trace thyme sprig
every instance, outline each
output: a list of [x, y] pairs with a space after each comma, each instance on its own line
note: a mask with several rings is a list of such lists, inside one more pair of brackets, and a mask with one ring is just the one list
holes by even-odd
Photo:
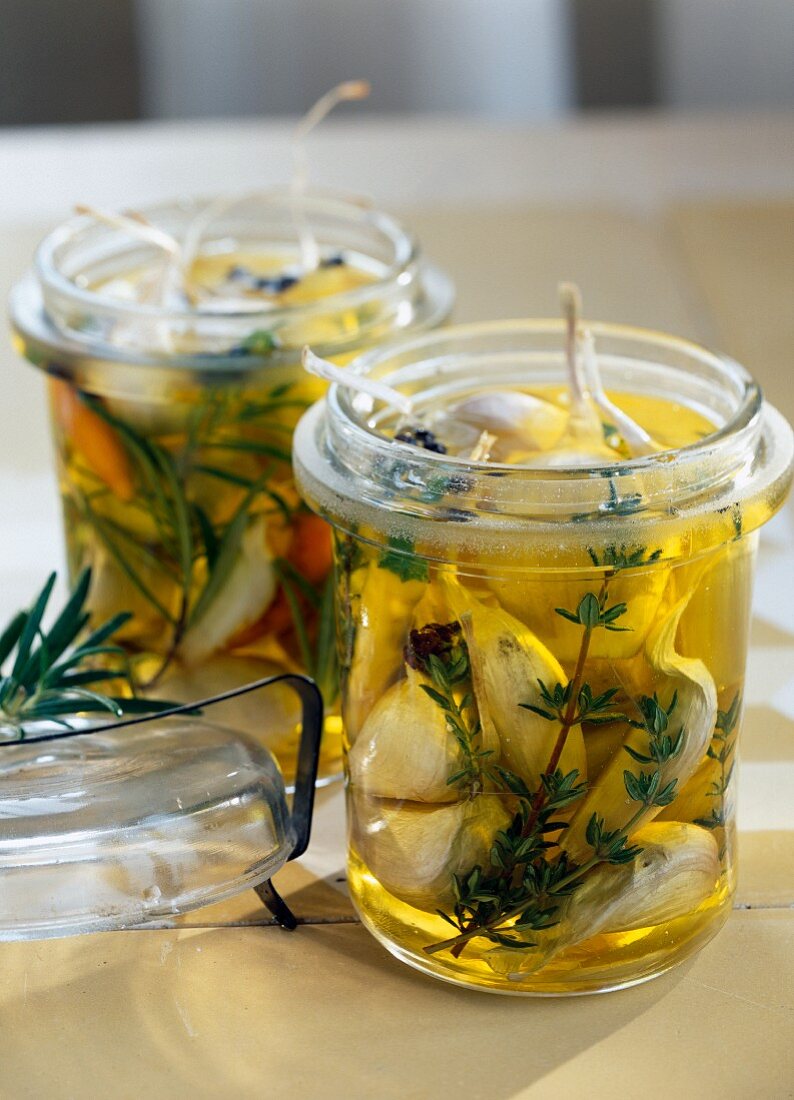
[[741, 709], [741, 694], [737, 691], [727, 711], [718, 710], [712, 742], [707, 751], [707, 756], [719, 763], [719, 777], [708, 786], [707, 797], [717, 799], [717, 803], [706, 817], [694, 819], [696, 824], [709, 829], [724, 828], [726, 824], [725, 799], [734, 771], [737, 727]]
[[474, 702], [471, 686], [471, 671], [467, 645], [462, 636], [460, 623], [456, 621], [448, 624], [431, 623], [410, 633], [404, 656], [407, 664], [427, 675], [432, 683], [420, 685], [422, 689], [440, 708], [444, 714], [448, 730], [456, 740], [463, 758], [463, 767], [447, 779], [447, 785], [462, 784], [473, 795], [483, 790], [483, 761], [492, 754], [492, 750], [480, 748], [482, 727]]
[[[77, 640], [88, 627], [91, 615], [85, 607], [92, 573], [87, 568], [78, 577], [71, 595], [49, 630], [44, 630], [43, 623], [57, 575], [52, 573], [29, 609], [14, 616], [0, 636], [0, 735], [7, 741], [21, 741], [41, 722], [51, 723], [65, 730], [74, 729], [72, 719], [83, 713], [108, 712], [119, 718], [126, 714], [156, 712], [174, 704], [135, 697], [128, 659], [123, 648], [111, 642], [112, 637], [132, 616], [126, 612], [118, 613]], [[129, 691], [129, 696], [104, 693], [97, 685], [116, 684]]]
[[[453, 879], [455, 902], [452, 914], [438, 910], [438, 914], [457, 931], [455, 936], [424, 948], [429, 955], [448, 950], [457, 958], [471, 939], [481, 937], [499, 946], [524, 951], [538, 945], [528, 933], [548, 930], [558, 922], [562, 900], [574, 893], [592, 869], [601, 864], [629, 864], [643, 851], [630, 840], [632, 832], [652, 808], [668, 806], [677, 795], [677, 778], [665, 782], [666, 765], [682, 751], [686, 735], [683, 726], [675, 736], [670, 731], [670, 720], [679, 702], [676, 692], [665, 707], [656, 694], [638, 698], [639, 719], [612, 710], [612, 704], [620, 689], [616, 687], [595, 694], [585, 678], [586, 663], [594, 630], [624, 630], [617, 621], [629, 610], [625, 603], [608, 604], [609, 579], [620, 570], [643, 563], [646, 551], [615, 547], [608, 550], [608, 572], [598, 593], [586, 592], [573, 612], [559, 607], [555, 612], [584, 629], [575, 668], [569, 683], [549, 685], [539, 680], [541, 703], [518, 704], [547, 720], [561, 724], [547, 767], [533, 792], [521, 778], [496, 765], [488, 769], [491, 777], [501, 780], [501, 787], [519, 800], [510, 826], [497, 834], [489, 854], [490, 867], [476, 866]], [[643, 766], [638, 771], [625, 768], [623, 776], [626, 793], [636, 808], [619, 828], [607, 829], [605, 817], [594, 812], [587, 823], [584, 839], [593, 853], [578, 865], [558, 843], [567, 823], [554, 815], [582, 797], [588, 789], [575, 770], [564, 774], [558, 767], [570, 730], [581, 723], [611, 722], [619, 719], [648, 733], [646, 752], [625, 745], [632, 759]]]
[[[637, 758], [658, 762], [653, 770], [624, 771], [624, 783], [629, 799], [638, 805], [627, 821], [617, 829], [607, 830], [604, 817], [593, 812], [585, 829], [585, 839], [593, 854], [577, 865], [550, 835], [565, 829], [567, 822], [553, 819], [555, 812], [579, 800], [587, 791], [587, 783], [579, 783], [577, 771], [545, 773], [536, 791], [531, 793], [520, 778], [498, 767], [507, 790], [519, 797], [518, 808], [508, 829], [497, 833], [489, 855], [491, 867], [476, 866], [465, 874], [454, 877], [455, 904], [452, 915], [439, 910], [437, 914], [457, 930], [457, 935], [424, 948], [431, 955], [449, 949], [457, 958], [470, 940], [480, 936], [500, 946], [523, 951], [537, 946], [537, 940], [525, 937], [524, 933], [549, 929], [558, 922], [561, 899], [572, 895], [592, 869], [601, 864], [621, 865], [633, 862], [643, 850], [630, 842], [632, 832], [651, 808], [668, 806], [675, 798], [677, 779], [664, 784], [664, 765], [681, 751], [685, 737], [669, 738], [666, 725], [677, 704], [677, 696], [665, 710], [655, 697], [643, 697], [641, 704], [644, 722], [635, 724], [649, 732], [648, 755], [636, 753]], [[550, 849], [557, 852], [549, 859]]]

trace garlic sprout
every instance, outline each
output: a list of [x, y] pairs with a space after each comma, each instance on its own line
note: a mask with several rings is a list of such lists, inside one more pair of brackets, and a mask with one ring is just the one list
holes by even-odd
[[655, 453], [660, 449], [645, 430], [607, 397], [603, 389], [596, 353], [594, 337], [587, 329], [582, 336], [582, 357], [587, 385], [593, 401], [598, 407], [615, 425], [632, 454], [638, 456]]
[[308, 182], [308, 158], [306, 148], [306, 139], [319, 123], [341, 102], [362, 100], [370, 94], [371, 87], [368, 81], [359, 79], [342, 82], [324, 94], [303, 117], [294, 131], [293, 140], [293, 176], [290, 189], [292, 194], [294, 215], [299, 237], [302, 268], [306, 271], [314, 270], [320, 263], [320, 254], [316, 239], [301, 207], [300, 201], [305, 193]]
[[302, 352], [302, 366], [308, 373], [325, 380], [367, 395], [372, 398], [381, 401], [406, 416], [412, 415], [413, 405], [410, 398], [391, 387], [367, 376], [361, 375], [336, 365], [329, 361], [318, 356], [306, 344]]

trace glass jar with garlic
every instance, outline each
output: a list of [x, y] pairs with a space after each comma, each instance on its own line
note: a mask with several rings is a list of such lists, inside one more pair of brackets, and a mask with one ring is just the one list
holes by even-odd
[[[182, 202], [122, 216], [91, 211], [52, 232], [37, 252], [35, 270], [15, 289], [10, 306], [19, 350], [47, 372], [70, 570], [93, 567], [92, 605], [104, 615], [131, 610], [135, 616], [121, 631], [139, 688], [186, 700], [282, 671], [309, 671], [323, 689], [328, 713], [320, 776], [341, 773], [329, 528], [303, 505], [294, 487], [290, 459], [292, 431], [300, 415], [325, 389], [300, 369], [300, 347], [309, 339], [338, 363], [395, 333], [430, 328], [447, 316], [452, 298], [450, 281], [424, 261], [414, 239], [397, 222], [357, 201], [289, 190], [208, 202]], [[294, 756], [298, 711], [287, 692], [282, 707], [270, 707], [268, 747], [287, 765]], [[236, 705], [223, 719], [260, 736], [263, 718]]]
[[566, 322], [503, 322], [455, 328], [369, 353], [301, 421], [295, 437], [295, 474], [305, 498], [334, 524], [349, 829], [349, 878], [353, 899], [368, 929], [401, 960], [451, 982], [503, 992], [553, 994], [610, 990], [653, 977], [686, 957], [712, 937], [729, 912], [736, 874], [735, 771], [754, 557], [760, 527], [781, 506], [792, 476], [792, 431], [738, 364], [685, 341], [649, 331], [580, 322], [573, 290], [563, 290]]

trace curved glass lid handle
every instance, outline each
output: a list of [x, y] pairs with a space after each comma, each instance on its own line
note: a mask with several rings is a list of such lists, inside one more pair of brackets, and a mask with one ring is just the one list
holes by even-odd
[[323, 724], [323, 705], [322, 696], [315, 682], [308, 677], [295, 674], [287, 674], [274, 678], [289, 684], [300, 698], [302, 707], [302, 723], [291, 811], [291, 822], [296, 841], [288, 860], [300, 857], [306, 850], [309, 842], [314, 804], [315, 788]]

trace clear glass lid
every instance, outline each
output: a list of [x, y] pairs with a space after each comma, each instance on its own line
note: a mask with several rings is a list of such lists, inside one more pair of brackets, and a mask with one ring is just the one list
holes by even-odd
[[321, 721], [320, 697], [313, 683], [302, 676], [272, 677], [241, 689], [248, 692], [284, 680], [300, 694], [303, 705], [302, 735], [292, 812], [288, 811], [283, 779], [272, 756], [252, 739], [195, 714], [233, 693], [162, 713], [74, 734], [44, 733], [40, 738], [0, 745], [0, 940], [27, 939], [132, 927], [165, 919], [253, 887], [281, 923], [294, 926], [294, 919], [268, 881], [284, 864], [304, 851], [308, 841]]

